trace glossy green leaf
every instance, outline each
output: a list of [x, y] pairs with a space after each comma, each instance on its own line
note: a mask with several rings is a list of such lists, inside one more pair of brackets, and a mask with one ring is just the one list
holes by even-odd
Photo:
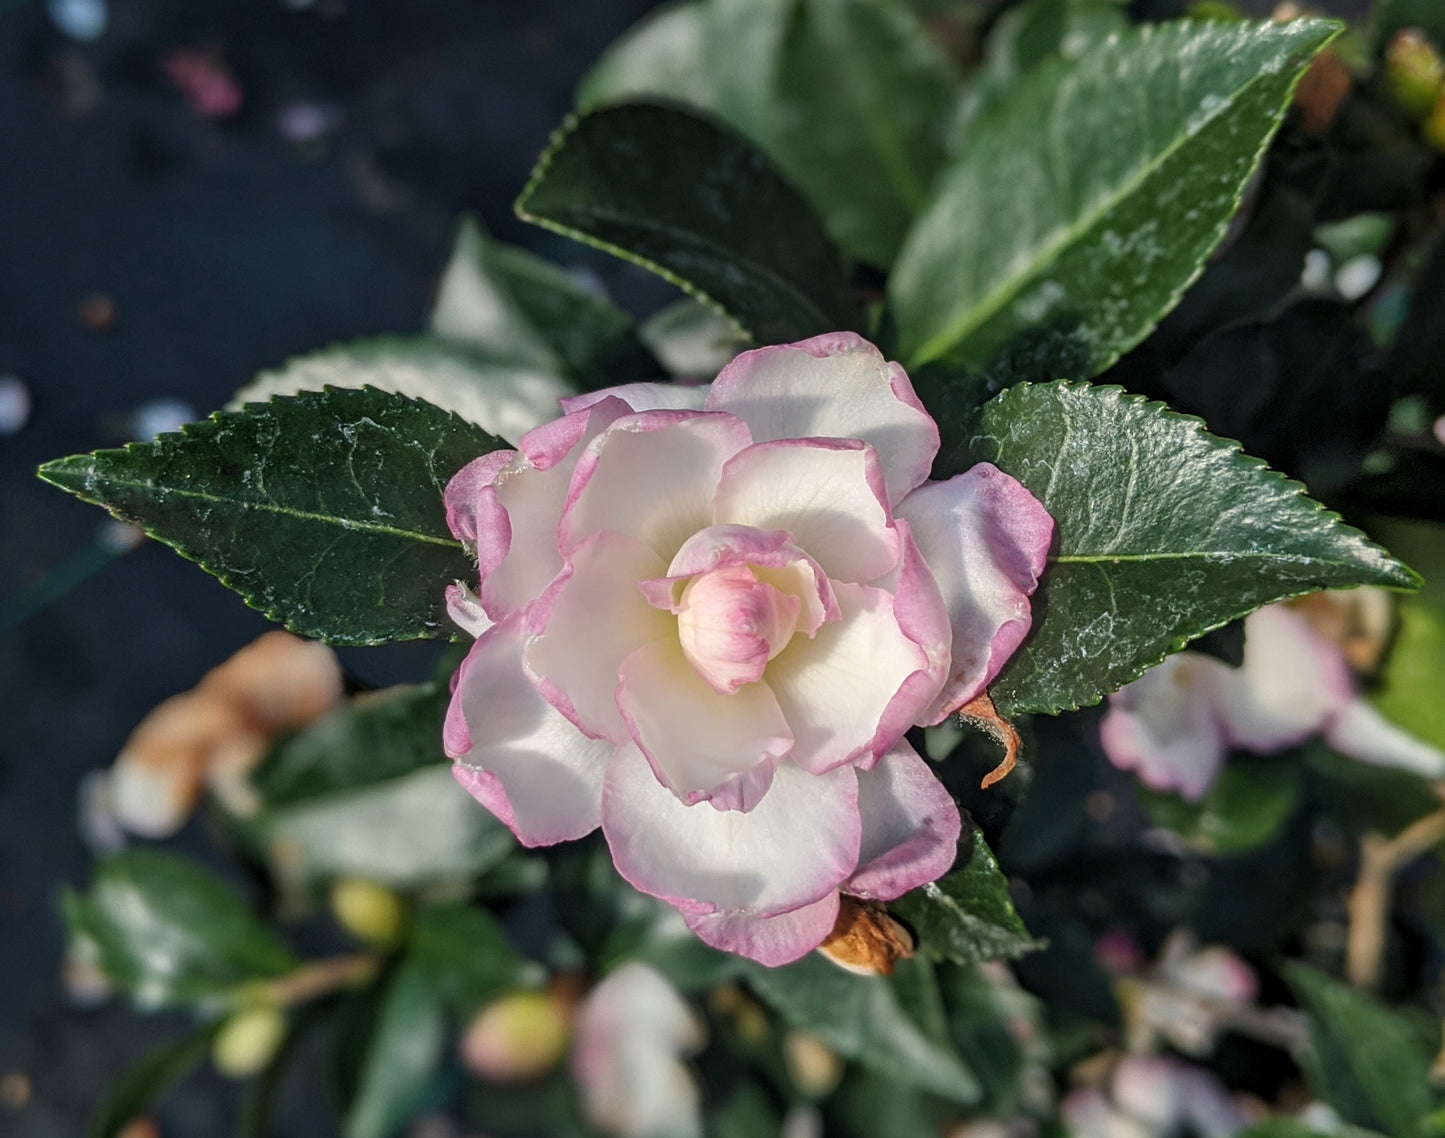
[[441, 339], [473, 349], [492, 359], [511, 359], [549, 373], [565, 375], [583, 385], [596, 386], [654, 376], [657, 366], [637, 337], [632, 318], [596, 291], [586, 288], [563, 269], [519, 247], [499, 242], [486, 233], [472, 216], [461, 220], [452, 257], [442, 278], [430, 322], [432, 332]]
[[540, 363], [511, 355], [490, 354], [434, 335], [378, 337], [336, 345], [287, 361], [282, 367], [263, 372], [237, 393], [226, 409], [239, 412], [245, 404], [333, 388], [355, 390], [367, 387], [425, 402], [452, 413], [494, 435], [516, 440], [537, 423], [556, 416], [558, 399], [577, 393], [578, 386], [560, 376], [552, 362]]
[[524, 219], [632, 260], [724, 311], [761, 344], [794, 340], [826, 331], [859, 327], [859, 318], [848, 295], [840, 257], [809, 208], [755, 147], [728, 129], [675, 108], [625, 104], [573, 119], [554, 138], [515, 207]]
[[[1075, 61], [1057, 60], [1037, 69], [970, 130], [962, 155], [943, 172], [930, 205], [911, 231], [889, 282], [889, 300], [900, 334], [900, 356], [910, 368], [944, 357], [977, 371], [1012, 353], [1015, 379], [1090, 378], [1138, 342], [1176, 302], [1219, 240], [1303, 70], [1339, 27], [1322, 21], [1253, 25], [1187, 22], [1139, 27], [1110, 38]], [[1019, 355], [1021, 337], [1034, 346]]]
[[943, 878], [914, 890], [890, 904], [890, 911], [910, 925], [919, 939], [919, 951], [931, 959], [966, 964], [1001, 959], [1014, 959], [1039, 947], [1024, 926], [1010, 899], [1006, 880], [982, 834], [971, 818], [967, 820], [954, 869]]
[[1013, 1117], [1019, 1114], [1028, 1095], [1029, 1039], [1045, 1034], [1043, 1007], [1036, 997], [1011, 982], [978, 968], [943, 966], [938, 970], [951, 1036], [965, 1060], [983, 1083], [985, 1095], [980, 1111], [990, 1117]]
[[252, 831], [279, 880], [297, 889], [342, 876], [367, 878], [402, 890], [470, 879], [500, 861], [514, 846], [511, 834], [501, 822], [457, 789], [448, 765], [438, 765], [401, 777], [267, 811], [255, 820]]
[[243, 981], [283, 974], [296, 966], [295, 958], [280, 937], [225, 884], [186, 858], [139, 848], [108, 857], [98, 864], [93, 884], [86, 893], [67, 893], [63, 903], [71, 934], [94, 945], [98, 967], [142, 1010], [212, 1003]]
[[1313, 1090], [1349, 1123], [1378, 1130], [1397, 1138], [1422, 1138], [1426, 1116], [1436, 1108], [1436, 1100], [1430, 1089], [1430, 1053], [1407, 1022], [1384, 1005], [1341, 982], [1302, 964], [1292, 963], [1286, 970], [1287, 979], [1310, 1014], [1310, 1045], [1303, 1059]]
[[221, 579], [253, 605], [301, 635], [337, 644], [364, 644], [449, 635], [443, 592], [449, 583], [475, 575], [470, 560], [446, 527], [442, 495], [446, 483], [465, 463], [505, 444], [479, 428], [429, 404], [374, 390], [326, 390], [252, 405], [240, 412], [223, 412], [154, 441], [52, 461], [40, 468], [41, 477], [138, 525]]
[[855, 258], [886, 268], [891, 262], [942, 161], [949, 118], [961, 88], [955, 67], [908, 4], [893, 0], [710, 0], [665, 9], [617, 42], [582, 81], [577, 104], [584, 110], [628, 100], [661, 99], [681, 101], [715, 114], [763, 149], [815, 208], [835, 241]]
[[373, 1030], [359, 1071], [356, 1092], [345, 1113], [341, 1131], [344, 1138], [391, 1138], [429, 1104], [430, 1092], [437, 1075], [446, 1040], [446, 1020], [441, 998], [422, 964], [411, 957], [402, 960], [387, 981]]
[[1297, 765], [1274, 758], [1258, 761], [1230, 761], [1202, 799], [1193, 803], [1176, 794], [1153, 790], [1141, 783], [1135, 787], [1152, 821], [1180, 835], [1192, 847], [1208, 853], [1235, 853], [1253, 848], [1271, 839], [1291, 815], [1299, 799], [1300, 773]]
[[970, 447], [972, 460], [993, 462], [1036, 495], [1056, 521], [1056, 538], [1034, 609], [1033, 632], [990, 689], [1003, 714], [1055, 711], [1091, 704], [1197, 636], [1268, 602], [1322, 588], [1367, 584], [1409, 589], [1419, 584], [1414, 573], [1302, 493], [1301, 487], [1240, 452], [1237, 444], [1206, 434], [1202, 422], [1114, 388], [1062, 382], [1045, 385], [1020, 384], [981, 408]]
[[209, 1054], [217, 1026], [207, 1025], [156, 1047], [127, 1069], [109, 1089], [103, 1102], [88, 1122], [85, 1138], [116, 1138], [136, 1118], [145, 1114], [173, 1086], [180, 1082], [203, 1063]]
[[890, 1077], [957, 1102], [976, 1102], [981, 1090], [977, 1080], [950, 1047], [934, 1039], [905, 1009], [898, 989], [887, 977], [862, 976], [846, 971], [816, 953], [794, 963], [777, 969], [746, 963], [743, 974], [750, 986], [791, 1026], [812, 1033], [843, 1056]]
[[441, 742], [443, 720], [451, 696], [442, 683], [430, 682], [365, 693], [347, 701], [322, 719], [281, 741], [250, 779], [265, 808], [272, 809], [405, 776], [425, 766], [447, 762]]
[[425, 907], [415, 915], [410, 940], [410, 956], [463, 1024], [484, 1004], [509, 989], [540, 984], [543, 976], [541, 968], [522, 959], [513, 947], [498, 921], [485, 910], [465, 904], [444, 904]]

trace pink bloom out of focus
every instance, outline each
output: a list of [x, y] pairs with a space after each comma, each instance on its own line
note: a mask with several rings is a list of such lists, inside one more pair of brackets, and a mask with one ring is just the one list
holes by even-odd
[[1242, 666], [1235, 669], [1209, 656], [1187, 651], [1172, 655], [1112, 696], [1100, 730], [1103, 749], [1114, 766], [1135, 772], [1146, 785], [1197, 801], [1208, 791], [1231, 747], [1267, 754], [1281, 751], [1318, 734], [1335, 750], [1364, 762], [1407, 770], [1433, 780], [1445, 777], [1445, 754], [1395, 727], [1361, 697], [1343, 650], [1320, 632], [1297, 605], [1281, 602], [1258, 610], [1245, 619], [1245, 648]]
[[910, 726], [937, 723], [983, 691], [1030, 629], [1030, 602], [1054, 531], [1051, 517], [1017, 481], [985, 463], [943, 483], [927, 480], [940, 437], [902, 369], [854, 334], [840, 333], [740, 354], [705, 388], [636, 383], [563, 401], [564, 417], [528, 432], [517, 450], [492, 452], [459, 471], [445, 492], [450, 527], [478, 556], [479, 586], [449, 589], [449, 611], [477, 640], [457, 675], [444, 738], [458, 780], [530, 846], [579, 838], [601, 825], [619, 872], [638, 889], [674, 905], [705, 942], [777, 966], [816, 948], [834, 928], [841, 891], [883, 901], [936, 878], [951, 866], [961, 822], [954, 802], [903, 737]]

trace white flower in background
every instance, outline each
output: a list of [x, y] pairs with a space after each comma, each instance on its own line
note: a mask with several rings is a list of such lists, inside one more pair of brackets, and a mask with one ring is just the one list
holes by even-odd
[[1393, 726], [1361, 696], [1343, 647], [1322, 633], [1300, 604], [1287, 602], [1259, 609], [1246, 619], [1243, 666], [1235, 669], [1212, 657], [1189, 651], [1174, 654], [1110, 697], [1110, 705], [1101, 725], [1101, 741], [1107, 757], [1119, 768], [1134, 771], [1148, 787], [1175, 792], [1192, 801], [1201, 798], [1212, 784], [1229, 749], [1237, 747], [1264, 754], [1280, 751], [1318, 734], [1334, 749], [1362, 761], [1406, 770], [1431, 779], [1445, 778], [1445, 754]]
[[698, 1138], [702, 1132], [698, 1086], [681, 1059], [700, 1051], [706, 1040], [703, 1023], [660, 973], [645, 964], [629, 963], [607, 976], [585, 997], [575, 1020], [572, 1067], [588, 1122], [616, 1138]]

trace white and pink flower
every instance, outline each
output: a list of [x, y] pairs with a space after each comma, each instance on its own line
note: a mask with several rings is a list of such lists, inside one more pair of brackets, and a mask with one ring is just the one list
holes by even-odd
[[1236, 669], [1202, 653], [1183, 651], [1170, 656], [1112, 696], [1100, 729], [1102, 748], [1115, 767], [1134, 771], [1146, 785], [1197, 801], [1210, 789], [1231, 747], [1264, 754], [1278, 752], [1318, 734], [1335, 750], [1364, 762], [1406, 770], [1430, 779], [1445, 778], [1445, 754], [1388, 722], [1362, 697], [1343, 649], [1320, 632], [1298, 604], [1286, 602], [1260, 608], [1245, 619], [1244, 663]]
[[706, 389], [640, 383], [563, 401], [564, 417], [527, 433], [518, 450], [489, 453], [460, 471], [446, 490], [449, 525], [478, 555], [480, 587], [448, 590], [452, 616], [478, 638], [457, 676], [444, 739], [459, 781], [528, 845], [552, 844], [603, 829], [619, 872], [640, 890], [674, 904], [703, 941], [775, 965], [798, 958], [828, 937], [838, 912], [838, 890], [884, 901], [937, 877], [951, 866], [961, 821], [954, 802], [903, 737], [912, 725], [937, 723], [983, 690], [1030, 630], [1030, 604], [1053, 532], [1052, 518], [1019, 483], [986, 463], [945, 482], [927, 481], [940, 436], [902, 369], [854, 334], [842, 333], [741, 354]]

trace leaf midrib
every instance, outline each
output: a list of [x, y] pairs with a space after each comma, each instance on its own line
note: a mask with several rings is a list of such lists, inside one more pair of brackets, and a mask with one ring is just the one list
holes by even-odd
[[1235, 89], [1216, 111], [1208, 116], [1195, 132], [1181, 134], [1168, 147], [1147, 163], [1115, 193], [1107, 196], [1073, 225], [1065, 228], [1053, 239], [1043, 244], [1021, 272], [1003, 282], [971, 309], [967, 316], [927, 340], [913, 355], [909, 362], [909, 367], [918, 367], [942, 356], [1005, 308], [1033, 280], [1068, 248], [1078, 243], [1094, 225], [1133, 194], [1147, 181], [1186, 143], [1213, 126], [1226, 111], [1232, 109], [1259, 81], [1279, 75], [1261, 70]]
[[1348, 566], [1353, 566], [1358, 563], [1301, 553], [1287, 553], [1258, 550], [1190, 550], [1186, 551], [1163, 551], [1156, 553], [1135, 553], [1061, 554], [1048, 557], [1049, 564], [1089, 564], [1144, 563], [1156, 561], [1225, 558], [1274, 562], [1296, 562]]
[[[274, 503], [207, 493], [203, 491], [165, 485], [159, 486], [152, 482], [95, 473], [96, 481], [124, 489], [162, 493], [170, 496], [261, 511], [302, 520], [333, 525], [346, 530], [403, 538], [444, 547], [452, 547], [460, 544], [453, 539], [376, 523], [301, 510]], [[42, 468], [42, 476], [94, 505], [111, 508], [109, 503], [99, 497], [76, 491], [47, 473], [47, 468]], [[93, 463], [88, 469], [95, 472]]]

